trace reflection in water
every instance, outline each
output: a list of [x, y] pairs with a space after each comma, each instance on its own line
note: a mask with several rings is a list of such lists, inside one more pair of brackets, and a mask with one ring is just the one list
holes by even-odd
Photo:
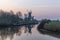
[[31, 31], [34, 26], [35, 25], [25, 25], [25, 34], [27, 32], [32, 33], [32, 31]]
[[5, 40], [8, 36], [10, 39], [11, 40], [12, 40], [15, 34], [21, 35], [21, 31], [19, 31], [21, 27], [19, 27], [15, 26], [17, 27], [12, 27], [0, 29], [0, 32], [1, 40]]
[[[4, 40], [8, 38], [9, 36], [10, 40], [12, 40], [15, 34], [20, 36], [23, 30], [24, 30], [24, 34], [25, 33], [27, 32], [32, 33], [31, 30], [33, 27], [33, 25], [24, 25], [26, 26], [13, 26], [15, 27], [11, 26], [13, 27], [2, 28], [2, 30], [0, 27], [0, 32], [1, 40]], [[21, 28], [25, 27], [23, 28], [25, 28], [25, 30]]]
[[[48, 38], [50, 38], [50, 40], [51, 40], [52, 38], [51, 38], [52, 36], [55, 36], [55, 34], [53, 32], [51, 37], [48, 37], [47, 35], [46, 36], [47, 38], [44, 37], [44, 35], [38, 33], [38, 31], [36, 29], [38, 25], [11, 26], [6, 28], [0, 28], [0, 40], [6, 40], [6, 39], [13, 40], [16, 34], [16, 36], [19, 36], [19, 37], [16, 37], [17, 39], [18, 40], [18, 38], [20, 38], [19, 40], [21, 39], [25, 40], [25, 39], [28, 40], [29, 38], [31, 38], [31, 40], [40, 40], [40, 39], [43, 40], [43, 38], [44, 38], [44, 40]], [[32, 33], [32, 35], [30, 37], [26, 35], [26, 36], [24, 36], [24, 33], [27, 33], [27, 32], [31, 34]], [[51, 34], [51, 32], [46, 32], [47, 31], [43, 32], [44, 34], [47, 34], [50, 35]], [[56, 35], [57, 37], [60, 37], [60, 34]], [[34, 29], [32, 29], [33, 27]], [[22, 36], [21, 34], [23, 34]], [[54, 37], [53, 39], [55, 39]], [[21, 37], [23, 37], [21, 38]], [[34, 27], [35, 27], [35, 28]], [[21, 35], [21, 36], [20, 35]], [[59, 36], [58, 35], [59, 35]]]

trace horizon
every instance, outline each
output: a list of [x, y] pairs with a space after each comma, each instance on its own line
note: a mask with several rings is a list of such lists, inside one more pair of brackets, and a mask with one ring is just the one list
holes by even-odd
[[27, 10], [32, 10], [32, 15], [35, 16], [36, 19], [41, 19], [45, 18], [52, 19], [60, 19], [60, 0], [0, 0], [0, 9], [7, 10], [5, 11], [13, 10], [14, 12], [21, 11], [23, 13], [21, 14], [27, 13]]

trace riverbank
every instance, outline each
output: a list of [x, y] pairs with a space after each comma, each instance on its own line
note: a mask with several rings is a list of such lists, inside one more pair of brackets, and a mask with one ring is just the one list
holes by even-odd
[[56, 31], [60, 32], [60, 22], [50, 22], [49, 24], [45, 24], [44, 28], [49, 30]]

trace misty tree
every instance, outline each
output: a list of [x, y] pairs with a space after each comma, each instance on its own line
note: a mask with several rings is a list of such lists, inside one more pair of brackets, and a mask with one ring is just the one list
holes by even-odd
[[[0, 25], [6, 24], [4, 25], [8, 25], [12, 24], [10, 25], [20, 23], [18, 22], [24, 19], [20, 18], [20, 16], [19, 15], [18, 17], [16, 13], [15, 15], [13, 11], [8, 12], [6, 11], [0, 10]], [[20, 14], [21, 13], [17, 14], [20, 15]]]
[[22, 13], [19, 11], [15, 13], [17, 14], [16, 15], [19, 19], [19, 23], [22, 23], [23, 21]]

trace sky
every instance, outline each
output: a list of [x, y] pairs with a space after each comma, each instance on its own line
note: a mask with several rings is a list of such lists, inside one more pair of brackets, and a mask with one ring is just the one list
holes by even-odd
[[0, 9], [2, 9], [6, 11], [13, 10], [14, 12], [21, 11], [23, 13], [21, 14], [27, 13], [27, 9], [28, 11], [31, 10], [32, 10], [32, 14], [33, 16], [34, 14], [35, 18], [40, 19], [46, 18], [51, 19], [60, 19], [60, 0], [0, 0]]

